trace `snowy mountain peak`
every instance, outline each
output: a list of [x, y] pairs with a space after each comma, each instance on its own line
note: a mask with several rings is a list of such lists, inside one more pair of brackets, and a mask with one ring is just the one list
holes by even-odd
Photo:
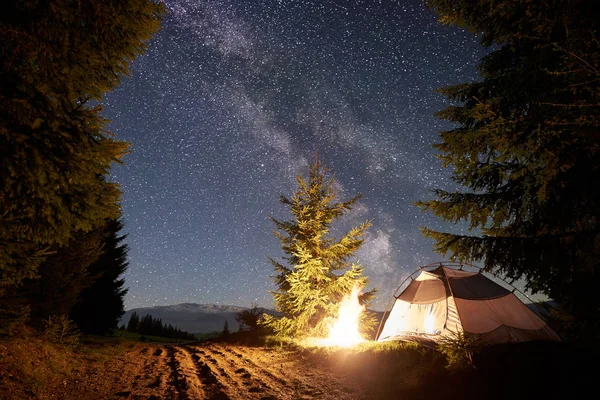
[[154, 308], [172, 312], [190, 312], [192, 313], [197, 312], [208, 313], [239, 312], [243, 310], [248, 309], [248, 307], [244, 307], [229, 305], [206, 304], [190, 303], [182, 303], [180, 304], [154, 307]]
[[[119, 325], [126, 325], [131, 317], [132, 313], [135, 312], [141, 317], [147, 314], [151, 315], [155, 318], [161, 319], [164, 324], [170, 324], [188, 332], [195, 333], [200, 332], [204, 333], [218, 331], [222, 330], [226, 320], [231, 330], [235, 330], [240, 326], [236, 319], [236, 314], [241, 311], [249, 309], [249, 307], [244, 307], [228, 305], [185, 303], [181, 304], [149, 307], [131, 309], [125, 312], [121, 319]], [[259, 312], [265, 312], [270, 314], [277, 315], [277, 311], [259, 308]]]

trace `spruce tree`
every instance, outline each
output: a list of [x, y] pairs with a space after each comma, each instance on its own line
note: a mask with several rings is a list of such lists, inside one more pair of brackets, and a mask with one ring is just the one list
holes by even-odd
[[39, 323], [52, 315], [68, 315], [80, 296], [81, 292], [91, 284], [94, 278], [89, 272], [89, 268], [103, 252], [103, 243], [104, 229], [96, 229], [89, 232], [82, 233], [69, 241], [68, 245], [63, 247], [55, 246], [54, 252], [39, 265], [37, 279], [25, 279], [17, 292], [30, 306], [30, 321], [33, 326], [39, 326]]
[[68, 0], [36, 1], [15, 0], [3, 3], [0, 17], [0, 165], [0, 298], [26, 278], [35, 278], [39, 265], [55, 246], [65, 246], [77, 235], [104, 224], [105, 218], [116, 218], [120, 211], [119, 202], [120, 192], [117, 184], [104, 179], [112, 163], [118, 161], [126, 151], [127, 144], [117, 140], [107, 129], [107, 120], [100, 115], [103, 94], [117, 87], [121, 78], [128, 73], [129, 64], [145, 50], [145, 44], [158, 29], [164, 6], [151, 0], [121, 0], [87, 1]]
[[429, 3], [445, 23], [459, 25], [481, 35], [482, 44], [490, 47], [490, 53], [481, 60], [479, 80], [440, 89], [454, 104], [439, 112], [438, 116], [455, 124], [454, 128], [441, 133], [441, 143], [435, 145], [444, 166], [454, 168], [453, 178], [465, 188], [454, 191], [436, 190], [436, 199], [417, 203], [424, 210], [430, 210], [447, 222], [466, 221], [474, 235], [464, 235], [423, 229], [424, 235], [434, 239], [436, 250], [457, 260], [482, 261], [487, 270], [501, 273], [512, 279], [525, 278], [529, 289], [547, 294], [572, 313], [591, 332], [598, 329], [600, 302], [595, 293], [600, 282], [600, 192], [595, 186], [600, 180], [600, 42], [596, 0], [527, 1], [505, 0], [500, 1], [430, 0]]
[[124, 313], [124, 297], [128, 290], [124, 287], [125, 281], [122, 276], [128, 267], [127, 256], [128, 247], [123, 242], [127, 235], [118, 236], [123, 227], [121, 220], [108, 220], [106, 226], [102, 228], [103, 235], [102, 246], [102, 252], [96, 261], [89, 265], [86, 271], [91, 280], [91, 284], [80, 293], [79, 299], [71, 310], [71, 317], [84, 333], [104, 334], [109, 332], [116, 327], [119, 320]]
[[228, 322], [229, 321], [225, 320], [223, 328], [221, 334], [222, 337], [226, 337], [229, 336], [230, 332], [229, 325], [228, 327]]
[[[369, 221], [352, 229], [338, 240], [330, 236], [330, 228], [333, 221], [347, 213], [359, 199], [360, 195], [344, 202], [336, 202], [335, 178], [329, 175], [329, 171], [321, 166], [317, 156], [315, 161], [309, 168], [308, 180], [304, 179], [300, 173], [297, 177], [298, 189], [291, 198], [280, 196], [280, 202], [289, 208], [293, 219], [285, 220], [272, 219], [276, 227], [275, 236], [280, 240], [284, 256], [282, 262], [271, 259], [276, 272], [274, 280], [278, 288], [273, 294], [277, 310], [283, 313], [282, 318], [264, 314], [263, 323], [279, 335], [299, 337], [310, 335], [319, 336], [327, 333], [328, 325], [339, 309], [339, 302], [357, 285], [364, 287], [368, 280], [363, 275], [363, 267], [349, 260], [363, 243], [363, 234], [370, 225]], [[367, 304], [376, 291], [372, 290], [363, 294], [360, 300]]]
[[147, 313], [147, 314], [140, 318], [140, 320], [138, 326], [138, 333], [146, 335], [149, 335], [153, 334], [153, 328], [155, 325], [154, 319], [151, 314]]
[[127, 327], [127, 331], [132, 332], [139, 332], [139, 328], [140, 320], [139, 316], [137, 312], [133, 312], [130, 317]]

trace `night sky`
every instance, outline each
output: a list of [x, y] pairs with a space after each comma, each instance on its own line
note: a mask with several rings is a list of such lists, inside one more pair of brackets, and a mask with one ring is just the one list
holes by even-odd
[[283, 256], [269, 217], [289, 218], [289, 211], [279, 203], [279, 194], [291, 195], [296, 189], [295, 174], [305, 173], [316, 152], [336, 174], [342, 201], [362, 192], [360, 203], [334, 227], [336, 235], [370, 218], [374, 222], [358, 255], [371, 286], [380, 290], [371, 308], [382, 310], [400, 281], [419, 266], [443, 259], [432, 251], [433, 242], [420, 236], [419, 226], [459, 231], [411, 205], [413, 201], [431, 198], [433, 188], [454, 188], [449, 173], [435, 157], [432, 144], [439, 141], [439, 132], [450, 126], [432, 115], [449, 103], [434, 89], [476, 78], [476, 65], [485, 52], [474, 36], [455, 27], [442, 26], [420, 0], [387, 1], [267, 0], [166, 0], [170, 12], [146, 53], [132, 64], [131, 77], [124, 79], [118, 89], [105, 97], [105, 115], [113, 121], [109, 127], [117, 138], [131, 142], [131, 154], [125, 157], [125, 165], [113, 167], [112, 179], [122, 184], [124, 219], [130, 262], [125, 278], [129, 291], [125, 300], [126, 309], [186, 302], [272, 307], [273, 268], [266, 258]]

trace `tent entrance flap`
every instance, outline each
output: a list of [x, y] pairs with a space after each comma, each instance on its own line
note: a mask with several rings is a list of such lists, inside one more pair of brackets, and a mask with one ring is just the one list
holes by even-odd
[[426, 304], [409, 303], [398, 298], [379, 338], [391, 338], [406, 335], [439, 335], [444, 329], [447, 318], [447, 307], [445, 299], [434, 303]]

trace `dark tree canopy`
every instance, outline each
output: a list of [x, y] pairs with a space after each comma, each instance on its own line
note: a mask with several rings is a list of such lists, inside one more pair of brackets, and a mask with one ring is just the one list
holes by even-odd
[[[343, 297], [351, 292], [355, 284], [364, 287], [368, 280], [362, 275], [364, 267], [349, 261], [362, 244], [364, 233], [371, 223], [367, 222], [352, 229], [339, 240], [330, 236], [329, 232], [332, 222], [347, 213], [358, 200], [360, 195], [344, 202], [336, 202], [335, 178], [327, 176], [328, 170], [320, 165], [318, 157], [310, 167], [308, 181], [300, 175], [297, 176], [298, 189], [290, 199], [281, 195], [280, 202], [289, 208], [293, 218], [286, 221], [272, 219], [277, 229], [275, 236], [280, 240], [284, 255], [282, 262], [271, 259], [277, 274], [274, 279], [278, 289], [273, 293], [277, 310], [283, 313], [282, 318], [264, 314], [264, 324], [280, 335], [292, 336], [321, 335], [326, 333], [331, 318], [336, 316], [339, 304]], [[376, 292], [373, 290], [362, 295], [362, 301], [367, 303]]]
[[235, 317], [236, 321], [240, 324], [240, 330], [246, 328], [251, 331], [257, 331], [259, 328], [259, 324], [262, 314], [261, 310], [259, 309], [257, 304], [252, 304], [252, 306], [248, 309], [243, 310], [237, 313]]
[[36, 275], [37, 267], [55, 245], [66, 246], [75, 235], [103, 225], [106, 218], [119, 217], [119, 186], [104, 179], [112, 163], [119, 160], [126, 151], [127, 144], [117, 140], [106, 129], [107, 121], [101, 116], [99, 103], [104, 93], [115, 88], [123, 76], [127, 74], [129, 65], [145, 49], [145, 45], [158, 28], [165, 7], [151, 0], [125, 0], [79, 1], [74, 0], [32, 1], [17, 0], [3, 3], [0, 15], [0, 242], [0, 292]]
[[105, 334], [116, 328], [118, 322], [124, 313], [124, 297], [127, 292], [123, 276], [128, 266], [127, 258], [128, 246], [123, 242], [127, 235], [118, 236], [123, 227], [121, 220], [109, 220], [106, 226], [101, 229], [103, 234], [102, 243], [102, 252], [96, 260], [86, 268], [86, 275], [92, 283], [80, 293], [77, 302], [70, 311], [71, 317], [84, 333]]
[[492, 50], [479, 64], [479, 81], [460, 84], [440, 89], [454, 103], [436, 115], [455, 124], [455, 128], [441, 133], [441, 143], [435, 145], [445, 166], [454, 168], [454, 180], [467, 188], [454, 192], [436, 190], [437, 199], [418, 203], [422, 209], [431, 211], [446, 221], [466, 221], [475, 235], [458, 235], [426, 229], [422, 232], [436, 241], [436, 250], [460, 260], [483, 261], [486, 269], [506, 274], [510, 278], [524, 277], [534, 292], [543, 292], [556, 300], [590, 328], [599, 320], [600, 302], [595, 294], [600, 283], [600, 230], [600, 191], [595, 186], [600, 180], [600, 35], [596, 0], [527, 1], [507, 0], [500, 1], [430, 0], [429, 5], [440, 15], [443, 22], [467, 28], [481, 36], [482, 43]]
[[38, 277], [34, 279], [25, 279], [17, 292], [19, 296], [24, 297], [29, 305], [31, 324], [38, 327], [40, 322], [53, 315], [68, 315], [78, 299], [80, 293], [92, 283], [94, 278], [90, 275], [88, 269], [100, 256], [104, 252], [103, 241], [106, 230], [102, 227], [83, 233], [71, 239], [67, 245], [60, 247], [55, 244], [53, 253], [41, 263], [38, 269]]
[[221, 336], [224, 337], [228, 336], [231, 333], [228, 325], [228, 321], [226, 320], [225, 320], [223, 328], [221, 332]]
[[173, 327], [171, 324], [165, 325], [161, 318], [154, 318], [150, 313], [140, 318], [137, 312], [133, 312], [127, 326], [127, 331], [138, 333], [145, 335], [160, 336], [158, 337], [188, 340], [195, 340], [196, 338], [193, 334], [183, 331], [177, 327]]
[[139, 314], [138, 316], [137, 312], [133, 312], [131, 315], [127, 325], [127, 331], [134, 332], [138, 332], [138, 329], [140, 321]]

